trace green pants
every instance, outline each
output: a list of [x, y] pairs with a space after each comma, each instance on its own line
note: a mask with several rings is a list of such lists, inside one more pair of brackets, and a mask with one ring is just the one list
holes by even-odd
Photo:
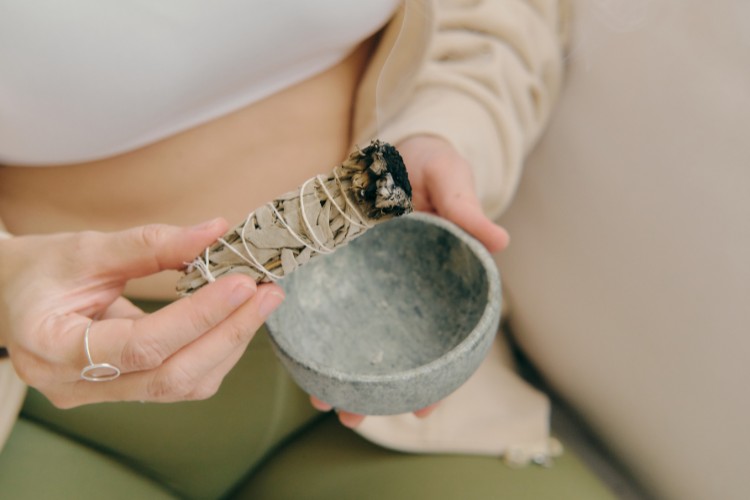
[[214, 397], [206, 401], [171, 404], [120, 403], [92, 405], [70, 410], [55, 410], [39, 392], [30, 391], [21, 417], [0, 457], [0, 497], [9, 499], [222, 498], [275, 499], [493, 499], [497, 498], [560, 499], [588, 499], [613, 498], [570, 452], [557, 460], [552, 468], [531, 467], [517, 470], [509, 468], [498, 458], [445, 455], [418, 455], [398, 453], [375, 446], [339, 424], [334, 416], [317, 413], [283, 370], [273, 353], [266, 333], [263, 329]]

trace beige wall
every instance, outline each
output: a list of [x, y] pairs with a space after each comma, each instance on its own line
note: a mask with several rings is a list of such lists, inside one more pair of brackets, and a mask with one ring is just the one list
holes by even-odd
[[656, 495], [670, 499], [741, 499], [750, 495], [747, 453], [750, 448], [750, 2], [743, 0], [611, 0], [603, 2], [577, 0], [569, 75], [562, 101], [550, 129], [528, 163], [520, 191], [503, 221], [512, 234], [511, 248], [499, 258], [519, 341], [554, 386], [579, 409], [595, 430]]

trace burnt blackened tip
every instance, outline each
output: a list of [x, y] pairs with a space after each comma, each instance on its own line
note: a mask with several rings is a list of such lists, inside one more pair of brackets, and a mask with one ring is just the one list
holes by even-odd
[[394, 183], [404, 191], [411, 200], [412, 188], [408, 177], [408, 173], [402, 157], [397, 149], [389, 143], [378, 140], [373, 140], [369, 146], [361, 150], [366, 168], [370, 168], [377, 157], [382, 157], [388, 171], [393, 179]]

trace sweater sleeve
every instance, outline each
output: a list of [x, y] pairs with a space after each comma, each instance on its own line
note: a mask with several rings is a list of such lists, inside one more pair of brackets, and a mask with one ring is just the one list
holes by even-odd
[[478, 194], [485, 212], [492, 217], [498, 217], [509, 203], [517, 186], [525, 157], [540, 135], [549, 117], [560, 88], [563, 72], [564, 9], [559, 0], [441, 0], [436, 8], [433, 23], [434, 32], [423, 67], [419, 71], [408, 104], [381, 129], [381, 136], [386, 140], [396, 143], [410, 136], [421, 134], [437, 135], [451, 142], [473, 167]]
[[26, 391], [26, 387], [15, 373], [9, 359], [5, 358], [0, 360], [0, 453], [11, 431], [21, 407]]

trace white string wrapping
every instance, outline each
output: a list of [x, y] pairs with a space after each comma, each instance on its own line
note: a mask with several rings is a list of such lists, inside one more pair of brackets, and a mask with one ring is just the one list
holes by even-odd
[[354, 152], [327, 176], [317, 175], [307, 180], [300, 187], [249, 213], [246, 219], [187, 265], [186, 273], [177, 284], [178, 294], [187, 295], [227, 273], [239, 272], [250, 275], [257, 282], [277, 281], [317, 255], [328, 254], [362, 234], [376, 224], [411, 211], [411, 190], [403, 161], [392, 145], [375, 140], [367, 147]]
[[[310, 254], [302, 258], [306, 261], [315, 254], [328, 254], [334, 252], [334, 247], [346, 242], [373, 226], [362, 214], [346, 194], [346, 190], [338, 173], [334, 171], [329, 179], [319, 174], [303, 183], [297, 191], [299, 213], [301, 220], [302, 231], [297, 231], [288, 222], [276, 206], [289, 199], [289, 194], [265, 205], [275, 218], [275, 222], [285, 229], [291, 239], [298, 244], [309, 250]], [[214, 282], [218, 276], [230, 269], [215, 269], [211, 258], [213, 253], [223, 250], [231, 253], [249, 267], [247, 274], [255, 275], [256, 281], [276, 281], [282, 278], [289, 269], [279, 274], [263, 264], [251, 247], [247, 232], [249, 226], [257, 223], [257, 210], [249, 213], [239, 230], [239, 240], [242, 250], [237, 249], [235, 244], [230, 243], [226, 238], [219, 238], [216, 245], [207, 249], [192, 262], [188, 264], [187, 277], [197, 272], [199, 280], [207, 283]], [[341, 227], [348, 236], [341, 241], [326, 242], [316, 232], [316, 226], [311, 220], [306, 195], [311, 195], [316, 203], [324, 206], [327, 201], [338, 216], [345, 224]], [[328, 185], [334, 182], [338, 196], [343, 199], [343, 203], [339, 203]], [[183, 290], [178, 283], [178, 290], [182, 293], [201, 285], [203, 283], [193, 283]], [[322, 190], [323, 197], [318, 196], [317, 189]], [[309, 192], [307, 188], [312, 183], [314, 189]]]

